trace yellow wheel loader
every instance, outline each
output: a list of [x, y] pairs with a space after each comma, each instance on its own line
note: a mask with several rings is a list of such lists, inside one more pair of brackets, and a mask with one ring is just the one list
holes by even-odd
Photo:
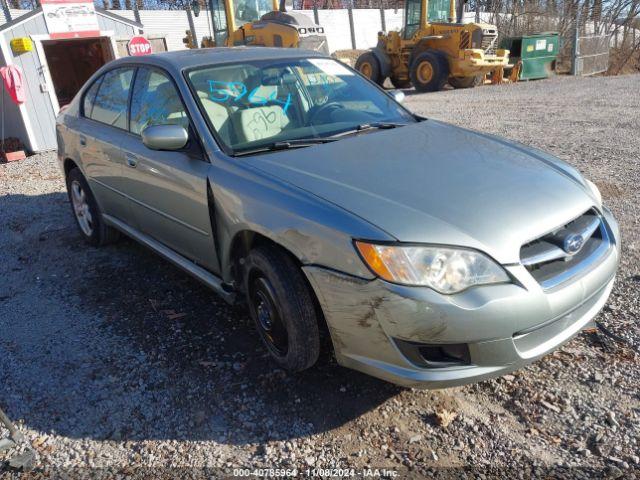
[[212, 0], [212, 9], [214, 38], [207, 38], [203, 39], [202, 45], [207, 47], [224, 46], [238, 46], [243, 45], [310, 49], [329, 54], [328, 47], [323, 27], [317, 25], [306, 15], [296, 12], [287, 12], [284, 0], [252, 0], [240, 0], [237, 4], [232, 0]]
[[439, 91], [447, 82], [455, 88], [468, 88], [479, 84], [484, 75], [508, 64], [509, 50], [496, 49], [498, 31], [495, 26], [482, 23], [461, 23], [462, 12], [460, 8], [456, 22], [455, 0], [413, 0], [406, 0], [403, 29], [398, 32], [379, 32], [377, 46], [361, 55], [357, 60], [355, 68], [362, 74], [381, 86], [388, 77], [396, 88], [407, 88], [412, 85], [420, 92]]

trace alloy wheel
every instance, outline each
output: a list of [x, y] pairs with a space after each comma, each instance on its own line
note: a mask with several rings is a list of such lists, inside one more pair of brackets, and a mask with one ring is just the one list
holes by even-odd
[[76, 179], [71, 184], [71, 198], [74, 211], [76, 218], [81, 229], [86, 236], [90, 237], [93, 233], [94, 226], [93, 219], [88, 201], [87, 195], [82, 186]]

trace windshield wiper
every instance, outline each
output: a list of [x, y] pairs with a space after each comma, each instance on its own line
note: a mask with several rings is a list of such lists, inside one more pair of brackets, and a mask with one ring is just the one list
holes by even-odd
[[332, 142], [338, 140], [338, 138], [328, 137], [322, 137], [320, 138], [304, 138], [287, 140], [274, 142], [254, 148], [250, 148], [245, 150], [236, 151], [234, 154], [237, 156], [251, 155], [256, 153], [274, 151], [308, 147], [314, 145]]
[[406, 123], [384, 122], [374, 122], [370, 123], [358, 124], [355, 128], [344, 131], [334, 135], [329, 138], [334, 138], [348, 135], [352, 134], [356, 134], [364, 131], [373, 130], [391, 129], [407, 125]]

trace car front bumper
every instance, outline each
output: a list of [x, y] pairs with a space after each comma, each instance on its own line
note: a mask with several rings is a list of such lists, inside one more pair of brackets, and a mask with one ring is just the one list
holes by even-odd
[[[379, 279], [365, 280], [316, 266], [303, 267], [320, 303], [332, 338], [337, 360], [340, 364], [403, 386], [423, 388], [440, 388], [461, 385], [499, 376], [522, 367], [550, 352], [569, 340], [589, 324], [606, 302], [611, 291], [619, 260], [620, 235], [617, 223], [609, 212], [603, 214], [613, 237], [613, 244], [599, 262], [587, 269], [576, 279], [557, 288], [545, 291], [522, 265], [504, 266], [517, 283], [476, 287], [455, 295], [443, 295], [425, 287], [409, 287], [392, 284]], [[410, 348], [438, 346], [463, 345], [467, 352], [466, 361], [448, 364], [418, 363]]]

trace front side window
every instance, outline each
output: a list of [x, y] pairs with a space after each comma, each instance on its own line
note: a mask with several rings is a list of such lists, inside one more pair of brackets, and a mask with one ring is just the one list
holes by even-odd
[[165, 74], [153, 69], [141, 67], [137, 72], [131, 103], [131, 112], [130, 131], [135, 134], [140, 134], [148, 125], [179, 125], [187, 129], [189, 125], [189, 121], [185, 108], [173, 83]]
[[450, 0], [430, 0], [428, 4], [428, 20], [432, 22], [448, 22], [449, 12]]
[[133, 68], [118, 68], [105, 73], [104, 77], [100, 84], [90, 116], [85, 109], [85, 115], [94, 120], [112, 126], [123, 129], [127, 129], [127, 107], [129, 92], [134, 70]]
[[406, 5], [405, 14], [406, 16], [405, 21], [404, 38], [408, 39], [412, 38], [420, 26], [420, 20], [422, 4], [420, 0], [407, 0]]
[[235, 3], [235, 20], [238, 27], [246, 23], [258, 20], [265, 14], [272, 11], [272, 4], [270, 0], [241, 0]]
[[267, 60], [200, 68], [189, 72], [187, 76], [203, 112], [220, 141], [235, 153], [258, 148], [275, 142], [335, 136], [364, 124], [379, 123], [394, 123], [403, 124], [416, 122], [412, 115], [376, 87], [351, 70], [335, 60], [326, 58]]
[[214, 39], [217, 46], [223, 46], [227, 36], [227, 17], [223, 0], [211, 0], [212, 21], [214, 29]]

